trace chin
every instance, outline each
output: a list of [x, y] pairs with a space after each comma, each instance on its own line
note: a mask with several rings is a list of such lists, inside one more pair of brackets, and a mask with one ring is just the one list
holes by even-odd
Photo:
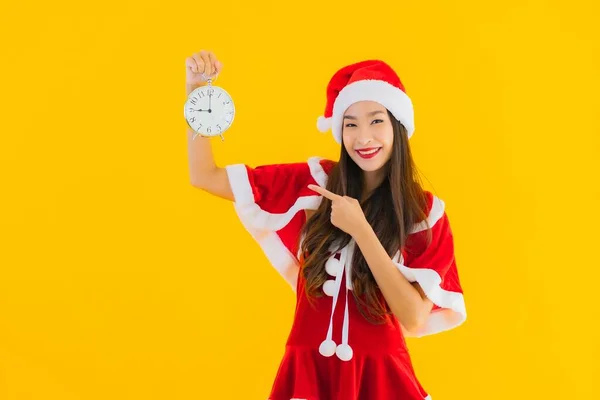
[[378, 163], [366, 162], [366, 163], [362, 160], [354, 160], [361, 170], [365, 171], [366, 172], [371, 172], [379, 170], [383, 165], [384, 164]]

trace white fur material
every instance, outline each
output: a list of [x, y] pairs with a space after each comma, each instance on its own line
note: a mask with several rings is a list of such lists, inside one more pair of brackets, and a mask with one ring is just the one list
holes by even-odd
[[419, 337], [438, 333], [455, 328], [460, 325], [465, 321], [467, 316], [463, 293], [444, 290], [441, 286], [442, 280], [440, 276], [435, 270], [426, 268], [411, 268], [405, 265], [401, 253], [397, 252], [392, 261], [409, 282], [418, 282], [426, 295], [433, 303], [442, 308], [431, 312], [426, 322], [418, 331], [406, 334], [406, 336]]
[[317, 125], [319, 129], [327, 127], [325, 130], [332, 129], [332, 133], [337, 143], [342, 144], [342, 132], [343, 116], [349, 106], [359, 101], [374, 101], [379, 103], [388, 109], [405, 127], [409, 138], [411, 137], [415, 129], [414, 118], [414, 111], [412, 101], [404, 91], [382, 80], [360, 80], [352, 83], [344, 87], [340, 92], [335, 100], [332, 114], [328, 126], [322, 121], [327, 119], [323, 116], [319, 117], [317, 121]]
[[321, 157], [315, 157], [308, 158], [308, 163], [312, 178], [318, 183], [319, 187], [320, 186], [324, 188], [326, 187], [328, 176], [320, 163]]
[[331, 120], [332, 119], [321, 116], [317, 119], [317, 129], [321, 132], [326, 132], [331, 129]]
[[234, 207], [239, 218], [245, 228], [257, 242], [271, 264], [291, 287], [294, 292], [297, 286], [297, 278], [299, 270], [299, 264], [294, 256], [283, 243], [275, 230], [286, 225], [293, 218], [294, 209], [317, 207], [321, 199], [320, 196], [301, 197], [291, 209], [285, 214], [272, 214], [263, 210], [255, 203], [245, 164], [227, 165], [226, 169], [235, 200]]
[[[296, 290], [299, 267], [297, 259], [287, 248], [275, 232], [287, 225], [297, 212], [304, 209], [317, 209], [322, 199], [321, 195], [299, 197], [287, 212], [279, 214], [270, 213], [260, 208], [255, 202], [245, 164], [228, 165], [226, 169], [235, 199], [234, 206], [239, 218], [246, 229], [257, 242], [272, 265], [291, 287], [294, 291]], [[462, 293], [447, 291], [441, 288], [441, 277], [437, 272], [431, 269], [415, 269], [405, 265], [399, 251], [393, 261], [402, 274], [411, 282], [418, 282], [428, 297], [442, 309], [432, 312], [427, 322], [421, 330], [411, 335], [419, 337], [451, 329], [463, 323], [466, 319], [465, 303]], [[320, 158], [314, 157], [309, 160], [311, 175], [320, 186], [326, 187], [327, 175], [319, 162]], [[432, 227], [440, 220], [444, 213], [445, 203], [435, 195], [432, 207], [428, 217], [428, 223]], [[416, 225], [410, 233], [415, 233], [426, 228], [424, 221]]]
[[[431, 209], [427, 218], [427, 222], [431, 228], [433, 227], [439, 219], [443, 216], [445, 209], [445, 202], [438, 197], [434, 195], [433, 200], [432, 209]], [[414, 224], [412, 228], [410, 234], [414, 233], [428, 229], [425, 221], [421, 221], [420, 223]]]

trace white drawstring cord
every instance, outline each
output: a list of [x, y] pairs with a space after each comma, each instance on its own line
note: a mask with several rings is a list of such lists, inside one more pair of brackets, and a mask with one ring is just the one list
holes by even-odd
[[[335, 354], [336, 348], [336, 343], [332, 340], [333, 332], [333, 317], [341, 285], [343, 273], [338, 273], [335, 280], [335, 290], [333, 294], [332, 308], [329, 325], [326, 338], [319, 347], [320, 354], [326, 357], [329, 357]], [[345, 264], [346, 256], [345, 249], [343, 249], [340, 256], [340, 261], [343, 267]]]
[[[341, 267], [336, 275], [330, 320], [326, 338], [319, 347], [319, 353], [327, 358], [335, 354], [343, 361], [347, 361], [351, 359], [353, 355], [353, 349], [348, 345], [349, 332], [348, 290], [351, 286], [351, 264], [354, 247], [354, 242], [352, 240], [347, 247], [341, 249], [340, 260]], [[332, 340], [333, 330], [333, 318], [341, 286], [341, 282], [344, 274], [346, 278], [345, 293], [345, 304], [344, 317], [342, 329], [342, 342], [339, 346]]]

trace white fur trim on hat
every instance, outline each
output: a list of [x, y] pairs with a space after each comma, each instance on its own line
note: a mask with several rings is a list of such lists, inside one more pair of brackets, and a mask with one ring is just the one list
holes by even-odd
[[[409, 138], [411, 137], [414, 131], [414, 113], [412, 101], [404, 91], [382, 80], [360, 80], [352, 83], [343, 88], [338, 95], [334, 104], [332, 116], [329, 120], [334, 138], [340, 145], [342, 142], [342, 134], [343, 116], [348, 107], [359, 101], [374, 101], [379, 103], [388, 109], [405, 127]], [[324, 117], [319, 117], [318, 126], [320, 125], [320, 120]]]

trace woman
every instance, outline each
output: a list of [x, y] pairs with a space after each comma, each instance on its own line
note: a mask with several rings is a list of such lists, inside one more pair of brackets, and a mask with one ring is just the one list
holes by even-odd
[[[465, 304], [456, 266], [452, 233], [442, 200], [422, 188], [418, 181], [409, 146], [414, 127], [412, 103], [396, 73], [383, 61], [369, 60], [346, 66], [335, 73], [328, 85], [325, 113], [316, 123], [320, 131], [331, 130], [340, 147], [340, 159], [335, 161], [312, 158], [305, 162], [251, 167], [241, 164], [218, 167], [214, 162], [209, 139], [192, 140], [193, 132], [188, 129], [190, 172], [193, 186], [233, 202], [241, 221], [261, 247], [272, 264], [296, 292], [297, 301], [294, 321], [269, 400], [340, 400], [431, 399], [415, 376], [405, 342], [405, 336], [423, 336], [454, 328], [466, 320]], [[211, 52], [201, 51], [186, 59], [188, 94], [210, 76], [220, 73], [222, 65]]]

